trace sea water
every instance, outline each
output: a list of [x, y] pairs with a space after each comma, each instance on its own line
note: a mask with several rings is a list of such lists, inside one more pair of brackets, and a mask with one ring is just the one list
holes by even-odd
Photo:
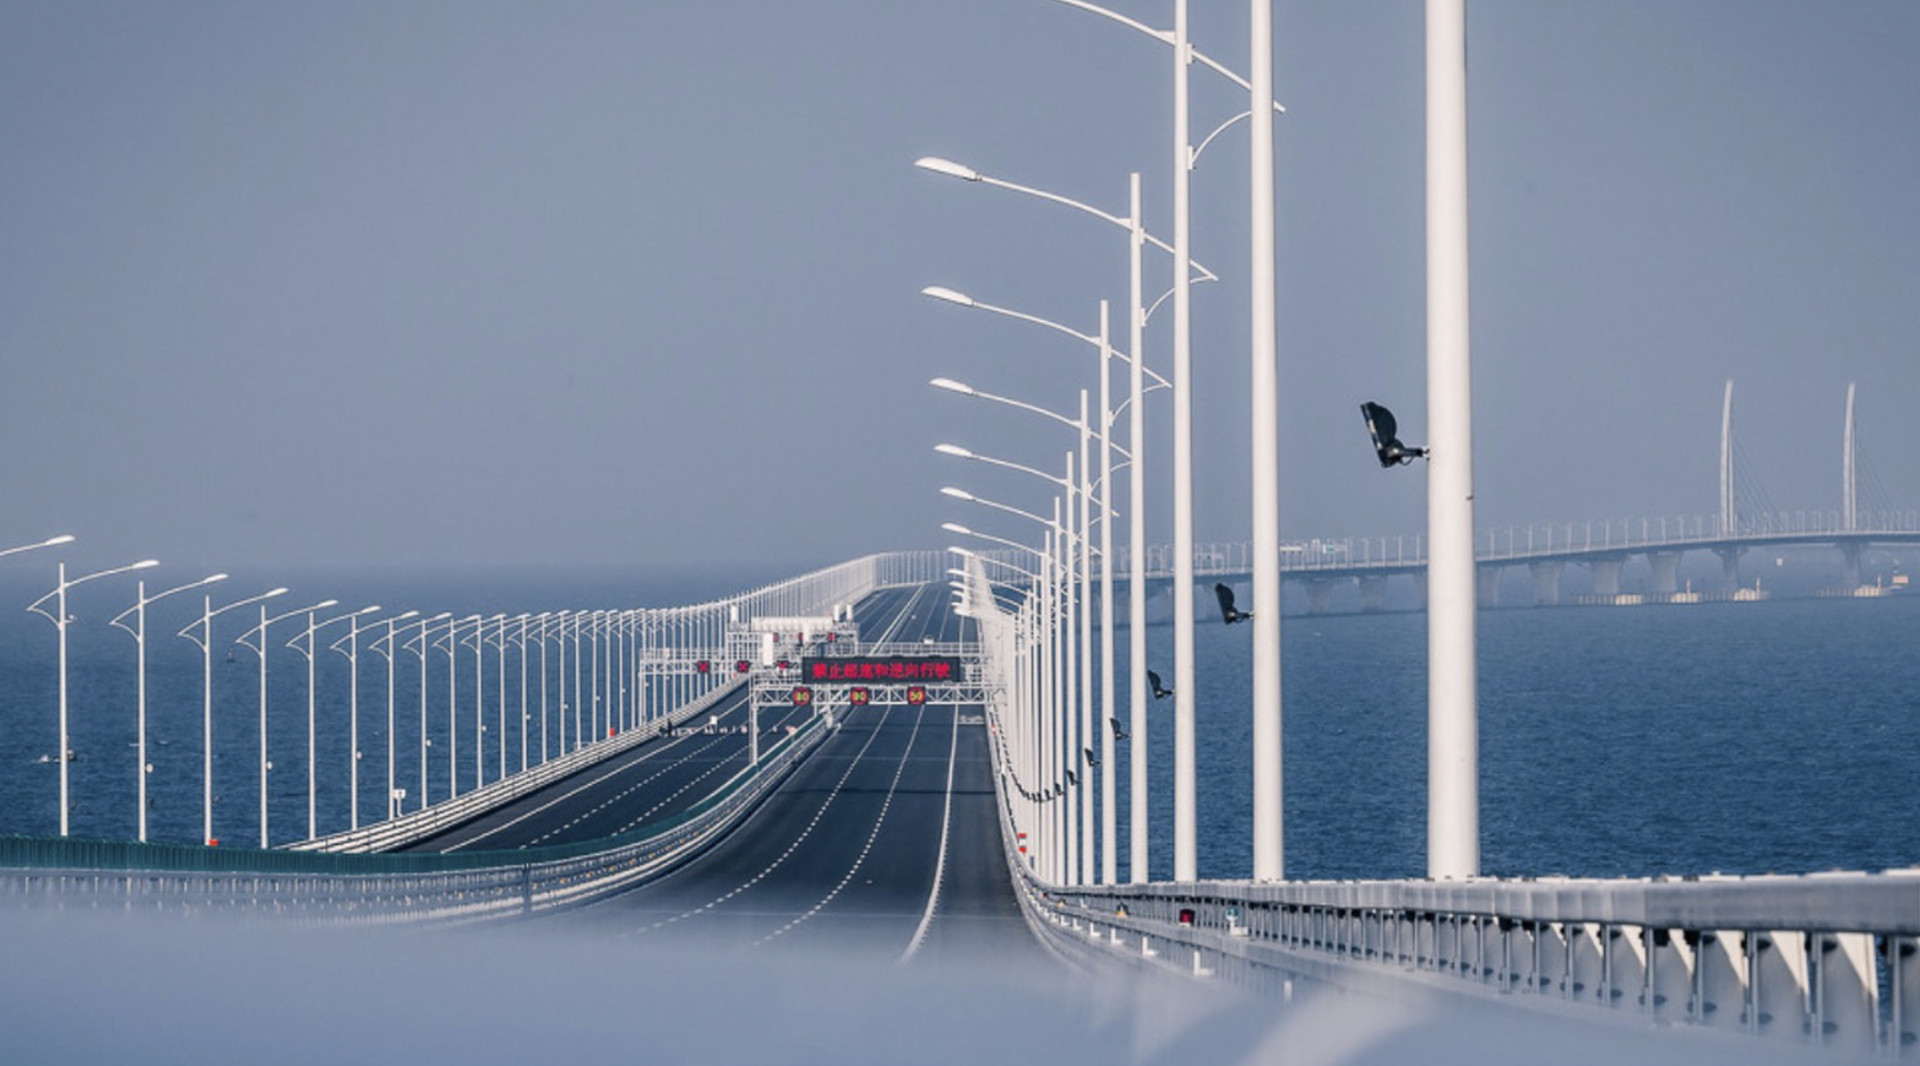
[[[1892, 868], [1920, 864], [1920, 593], [1869, 600], [1798, 599], [1678, 606], [1488, 609], [1478, 615], [1482, 869], [1488, 874], [1605, 876]], [[1296, 879], [1407, 877], [1425, 873], [1426, 616], [1418, 612], [1287, 616], [1283, 622], [1286, 874]], [[716, 572], [321, 572], [236, 578], [217, 587], [216, 606], [280, 582], [295, 586], [276, 611], [335, 596], [345, 605], [487, 613], [681, 604], [725, 595], [782, 576], [763, 566]], [[106, 621], [133, 601], [132, 581], [116, 577], [75, 590], [69, 610], [70, 819], [74, 837], [131, 839], [137, 822], [134, 641]], [[1171, 677], [1171, 627], [1149, 626], [1149, 662], [1169, 685], [1193, 684], [1198, 702], [1198, 865], [1202, 877], [1245, 877], [1251, 869], [1249, 665], [1251, 628], [1206, 618], [1196, 633], [1196, 679]], [[53, 835], [58, 828], [56, 628], [41, 617], [0, 609], [0, 833]], [[203, 661], [197, 647], [174, 634], [202, 608], [195, 591], [154, 606], [149, 618], [149, 839], [197, 842], [203, 813]], [[258, 657], [232, 639], [259, 617], [250, 607], [217, 621], [213, 664], [215, 837], [230, 845], [258, 843]], [[308, 811], [306, 659], [284, 646], [304, 617], [275, 624], [268, 667], [269, 821], [274, 845], [305, 837]], [[317, 823], [322, 834], [348, 826], [348, 660], [321, 642], [314, 724]], [[387, 663], [363, 646], [359, 652], [361, 821], [378, 819], [387, 807]], [[1172, 698], [1149, 704], [1150, 872], [1171, 877]], [[419, 659], [403, 652], [395, 670], [395, 781], [419, 805]], [[436, 651], [428, 679], [428, 795], [438, 801], [448, 790], [446, 661]], [[461, 791], [472, 786], [473, 667], [464, 653], [456, 691]], [[542, 742], [537, 656], [530, 659], [529, 762], [558, 751], [553, 694]], [[519, 768], [517, 650], [508, 675], [508, 768]], [[497, 733], [497, 670], [490, 652], [480, 717]], [[1127, 721], [1125, 630], [1119, 636], [1114, 716]], [[0, 602], [24, 604], [44, 590], [10, 575]], [[1121, 796], [1117, 864], [1125, 877], [1128, 805]], [[484, 771], [493, 780], [499, 755], [490, 735]], [[1125, 783], [1127, 742], [1120, 742], [1114, 772]]]

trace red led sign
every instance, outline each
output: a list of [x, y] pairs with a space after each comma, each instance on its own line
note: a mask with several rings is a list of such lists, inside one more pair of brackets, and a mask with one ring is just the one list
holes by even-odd
[[919, 682], [958, 682], [962, 676], [961, 660], [951, 657], [874, 656], [835, 656], [831, 657], [808, 657], [802, 664], [803, 678], [810, 683], [855, 683], [895, 684]]
[[871, 702], [871, 689], [864, 687], [849, 688], [848, 697], [851, 705], [865, 705]]
[[796, 686], [791, 693], [791, 703], [796, 706], [805, 706], [811, 704], [813, 697], [812, 690], [805, 686]]
[[696, 661], [695, 666], [696, 672], [703, 675], [711, 672], [711, 664], [709, 660], [704, 659]]
[[921, 705], [927, 701], [927, 692], [924, 686], [916, 685], [909, 687], [906, 692], [906, 702], [910, 705]]

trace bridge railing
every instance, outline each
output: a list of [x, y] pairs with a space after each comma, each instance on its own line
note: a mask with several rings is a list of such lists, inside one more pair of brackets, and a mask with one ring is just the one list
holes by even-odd
[[[1730, 530], [1718, 516], [1684, 515], [1649, 516], [1481, 529], [1476, 535], [1476, 557], [1484, 562], [1517, 561], [1546, 557], [1608, 552], [1630, 554], [1665, 548], [1705, 547], [1735, 540], [1832, 538], [1837, 541], [1888, 536], [1908, 538], [1920, 536], [1920, 511], [1861, 511], [1850, 525], [1840, 511], [1799, 510], [1739, 516]], [[1290, 573], [1366, 569], [1423, 568], [1426, 564], [1425, 537], [1421, 533], [1386, 537], [1327, 537], [1289, 541], [1282, 545], [1282, 571]], [[1211, 542], [1194, 546], [1194, 571], [1199, 577], [1244, 574], [1252, 570], [1249, 542]], [[1145, 550], [1147, 575], [1157, 579], [1173, 574], [1175, 555], [1171, 545], [1149, 545]], [[1114, 551], [1114, 576], [1124, 579], [1131, 572], [1127, 548], [1116, 545]]]

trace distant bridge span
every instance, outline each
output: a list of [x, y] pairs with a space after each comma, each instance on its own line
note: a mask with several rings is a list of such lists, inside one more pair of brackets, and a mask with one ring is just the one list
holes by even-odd
[[[1478, 538], [1482, 604], [1498, 604], [1498, 584], [1505, 568], [1527, 566], [1532, 574], [1534, 605], [1561, 603], [1560, 576], [1568, 562], [1592, 569], [1595, 597], [1620, 596], [1620, 575], [1628, 559], [1644, 555], [1652, 570], [1648, 596], [1669, 598], [1681, 594], [1677, 564], [1687, 551], [1710, 551], [1723, 561], [1723, 592], [1740, 588], [1739, 556], [1756, 549], [1833, 546], [1843, 554], [1843, 586], [1861, 586], [1860, 557], [1871, 546], [1920, 544], [1920, 511], [1862, 515], [1849, 524], [1841, 513], [1800, 511], [1744, 518], [1734, 532], [1726, 532], [1717, 518], [1676, 516], [1519, 527], [1483, 531]], [[1380, 610], [1388, 577], [1411, 575], [1423, 602], [1426, 561], [1424, 536], [1317, 538], [1282, 545], [1282, 578], [1307, 586], [1312, 611], [1324, 610], [1334, 587], [1349, 580], [1360, 584], [1363, 609]], [[1195, 545], [1194, 576], [1229, 581], [1251, 575], [1250, 545], [1246, 542], [1218, 542]], [[1146, 550], [1146, 580], [1170, 583], [1174, 575], [1172, 547], [1158, 544]], [[1131, 571], [1125, 547], [1117, 547], [1114, 562], [1114, 581], [1123, 585]]]

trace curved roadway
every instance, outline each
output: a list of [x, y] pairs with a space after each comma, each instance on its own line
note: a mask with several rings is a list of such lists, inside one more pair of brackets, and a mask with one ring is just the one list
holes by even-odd
[[[751, 817], [711, 850], [660, 879], [556, 920], [592, 923], [593, 928], [636, 941], [685, 941], [784, 950], [855, 951], [887, 958], [956, 959], [988, 954], [998, 963], [1040, 953], [1019, 912], [1001, 848], [983, 716], [978, 705], [867, 706], [850, 711], [836, 730]], [[953, 614], [944, 586], [928, 586], [880, 594], [900, 621], [893, 639], [954, 641], [970, 635], [970, 624]]]

